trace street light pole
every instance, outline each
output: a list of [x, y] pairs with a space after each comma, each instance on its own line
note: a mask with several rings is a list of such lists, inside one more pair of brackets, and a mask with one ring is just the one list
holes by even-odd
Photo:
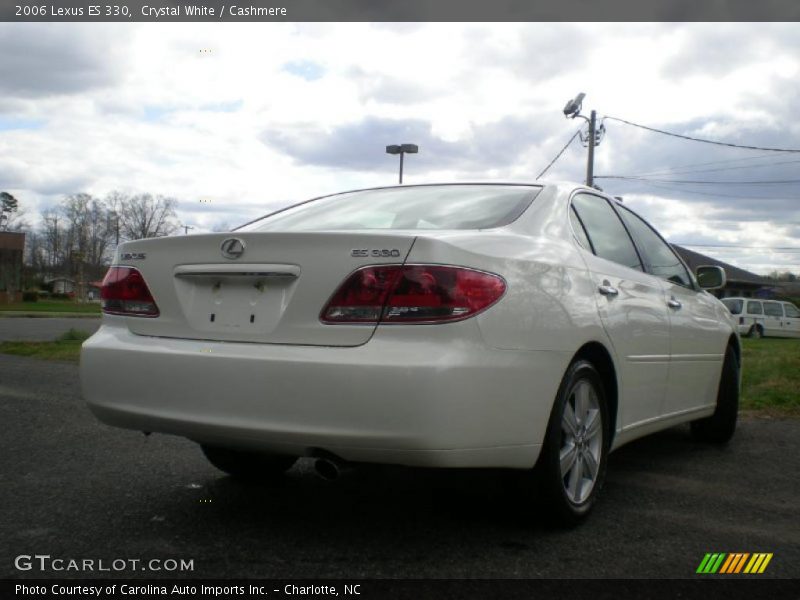
[[399, 167], [399, 184], [403, 184], [404, 153], [418, 153], [419, 147], [414, 144], [403, 144], [401, 145], [390, 145], [386, 146], [386, 153], [391, 154], [399, 154], [400, 158]]
[[402, 185], [403, 181], [403, 174], [404, 156], [404, 152], [402, 151], [400, 152], [399, 173], [399, 184]]

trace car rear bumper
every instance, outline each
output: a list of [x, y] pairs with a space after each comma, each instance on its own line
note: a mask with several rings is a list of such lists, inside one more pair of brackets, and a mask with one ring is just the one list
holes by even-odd
[[[82, 345], [81, 378], [84, 397], [93, 413], [106, 424], [139, 430], [178, 434], [204, 443], [271, 451], [300, 456], [326, 451], [349, 461], [391, 463], [417, 466], [529, 468], [537, 459], [557, 387], [571, 357], [567, 353], [496, 350], [483, 343], [473, 321], [440, 326], [380, 327], [369, 343], [352, 348], [233, 343], [150, 337], [131, 334], [121, 318], [106, 318], [100, 330]], [[452, 336], [455, 328], [468, 336]]]

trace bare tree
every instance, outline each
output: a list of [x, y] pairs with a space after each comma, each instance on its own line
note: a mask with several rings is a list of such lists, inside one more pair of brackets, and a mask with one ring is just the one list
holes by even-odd
[[104, 202], [106, 209], [106, 214], [107, 222], [106, 227], [110, 235], [110, 244], [112, 241], [114, 247], [118, 246], [121, 240], [120, 218], [123, 204], [129, 197], [127, 194], [115, 190], [109, 193], [106, 197]]
[[167, 236], [175, 232], [178, 227], [177, 217], [175, 210], [177, 203], [176, 199], [165, 197], [160, 195], [154, 196], [150, 194], [140, 194], [129, 197], [125, 197], [120, 200], [119, 221], [119, 226], [122, 236], [129, 240]]
[[55, 209], [47, 209], [42, 214], [42, 223], [40, 236], [42, 239], [41, 246], [45, 255], [44, 261], [50, 274], [54, 274], [62, 268], [65, 259], [64, 248], [64, 242], [66, 235], [64, 228], [64, 220]]
[[66, 236], [64, 242], [67, 263], [65, 271], [77, 275], [81, 282], [86, 274], [98, 278], [104, 270], [109, 258], [108, 254], [109, 244], [113, 232], [109, 230], [108, 210], [103, 202], [88, 194], [80, 193], [68, 196], [62, 201], [60, 209], [63, 217]]

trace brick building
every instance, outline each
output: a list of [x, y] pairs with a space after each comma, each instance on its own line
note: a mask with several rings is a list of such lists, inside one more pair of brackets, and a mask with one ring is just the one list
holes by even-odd
[[21, 301], [21, 281], [25, 240], [25, 234], [14, 232], [0, 232], [0, 303], [16, 302]]

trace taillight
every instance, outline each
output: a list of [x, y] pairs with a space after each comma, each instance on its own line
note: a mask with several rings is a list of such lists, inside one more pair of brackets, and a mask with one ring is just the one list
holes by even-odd
[[744, 324], [744, 317], [739, 317], [739, 324], [742, 325]]
[[434, 323], [458, 320], [470, 317], [486, 309], [502, 297], [506, 288], [505, 281], [497, 275], [460, 267], [432, 265], [390, 265], [364, 267], [354, 272], [338, 289], [321, 313], [320, 318], [324, 323]]
[[156, 317], [159, 315], [159, 310], [142, 275], [137, 269], [130, 267], [110, 267], [104, 278], [101, 290], [102, 307], [103, 313], [132, 316]]

